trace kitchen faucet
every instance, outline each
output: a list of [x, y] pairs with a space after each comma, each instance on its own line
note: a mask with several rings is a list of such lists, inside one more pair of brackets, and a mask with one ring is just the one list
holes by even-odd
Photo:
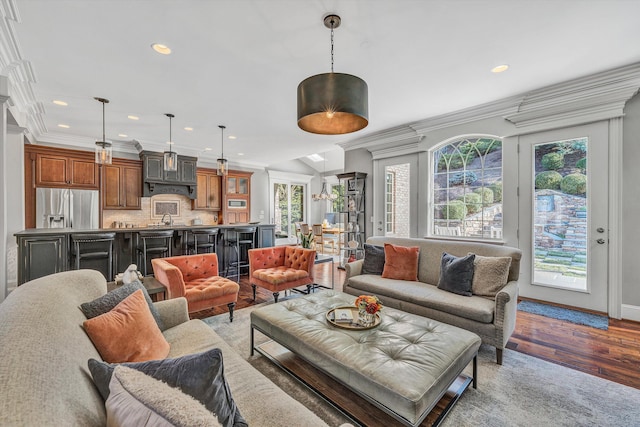
[[[166, 213], [162, 215], [161, 222], [165, 225], [173, 226], [173, 221], [171, 215], [172, 214]], [[165, 221], [165, 216], [169, 215], [169, 222]]]

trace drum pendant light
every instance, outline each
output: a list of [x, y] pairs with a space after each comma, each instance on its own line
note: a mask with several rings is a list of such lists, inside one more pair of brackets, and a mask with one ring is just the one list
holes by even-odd
[[331, 14], [324, 17], [324, 25], [331, 30], [331, 72], [312, 76], [302, 81], [297, 87], [297, 100], [298, 126], [303, 130], [311, 133], [329, 135], [334, 135], [350, 133], [363, 129], [368, 125], [368, 87], [365, 81], [354, 75], [339, 73], [334, 73], [334, 41], [333, 43], [334, 29], [340, 27], [341, 19], [338, 15]]
[[104, 98], [95, 97], [94, 99], [102, 103], [103, 107], [102, 106], [103, 114], [102, 120], [103, 128], [103, 133], [102, 140], [95, 142], [95, 164], [112, 164], [112, 144], [106, 140], [105, 133], [105, 104], [110, 102], [109, 100]]
[[173, 143], [172, 138], [172, 120], [175, 116], [170, 113], [166, 113], [165, 116], [169, 117], [170, 125], [169, 149], [169, 151], [164, 151], [164, 171], [177, 171], [177, 165], [178, 161], [177, 157], [177, 153], [172, 151], [172, 147]]
[[221, 157], [217, 159], [217, 176], [225, 176], [228, 174], [228, 170], [227, 166], [228, 164], [228, 160], [224, 158], [224, 130], [227, 126], [221, 125], [217, 126], [221, 129]]

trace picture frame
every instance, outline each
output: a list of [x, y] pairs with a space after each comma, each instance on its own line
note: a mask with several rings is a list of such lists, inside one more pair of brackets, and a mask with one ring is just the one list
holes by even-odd
[[166, 214], [168, 214], [175, 218], [180, 216], [180, 200], [152, 200], [152, 217], [161, 217]]
[[358, 180], [354, 179], [350, 179], [348, 180], [347, 181], [347, 187], [346, 192], [351, 193], [362, 191], [364, 181], [361, 179]]

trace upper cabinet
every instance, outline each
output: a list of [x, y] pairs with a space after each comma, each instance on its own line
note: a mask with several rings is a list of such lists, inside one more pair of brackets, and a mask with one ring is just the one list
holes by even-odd
[[97, 166], [94, 162], [93, 156], [89, 157], [83, 156], [76, 157], [72, 155], [44, 153], [35, 153], [35, 184], [39, 187], [57, 187], [91, 189], [99, 189], [99, 184], [98, 175], [99, 171]]
[[168, 171], [164, 169], [164, 160], [163, 153], [144, 151], [140, 153], [140, 157], [143, 163], [143, 197], [150, 197], [157, 194], [182, 194], [192, 199], [196, 199], [196, 185], [197, 157], [182, 156], [178, 155], [177, 167], [175, 171]]
[[225, 181], [225, 189], [222, 208], [223, 214], [223, 223], [227, 224], [246, 223], [250, 221], [250, 198], [251, 190], [250, 186], [252, 173], [239, 171], [229, 171]]
[[162, 153], [142, 151], [141, 156], [144, 167], [143, 171], [144, 175], [144, 181], [188, 185], [195, 185], [196, 181], [196, 170], [197, 158], [185, 156], [178, 156], [177, 171], [164, 171], [164, 158]]
[[141, 210], [142, 185], [142, 162], [133, 160], [114, 159], [112, 165], [105, 165], [102, 167], [103, 179], [103, 188], [102, 205], [103, 209]]
[[197, 210], [203, 210], [220, 211], [222, 207], [221, 181], [221, 177], [217, 175], [217, 171], [214, 169], [207, 169], [199, 168], [196, 173], [197, 185], [197, 199], [192, 201], [192, 209]]

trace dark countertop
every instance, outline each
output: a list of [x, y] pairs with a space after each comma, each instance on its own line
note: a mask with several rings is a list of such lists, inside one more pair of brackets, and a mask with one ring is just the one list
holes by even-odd
[[128, 233], [134, 233], [139, 231], [158, 230], [165, 230], [188, 231], [194, 229], [220, 228], [222, 230], [228, 229], [240, 226], [254, 225], [258, 227], [273, 227], [274, 224], [259, 223], [259, 224], [236, 223], [236, 224], [201, 225], [184, 225], [162, 226], [146, 227], [120, 228], [82, 229], [64, 228], [42, 228], [28, 229], [15, 233], [14, 236], [22, 236], [53, 235], [79, 233], [101, 233], [105, 232]]

